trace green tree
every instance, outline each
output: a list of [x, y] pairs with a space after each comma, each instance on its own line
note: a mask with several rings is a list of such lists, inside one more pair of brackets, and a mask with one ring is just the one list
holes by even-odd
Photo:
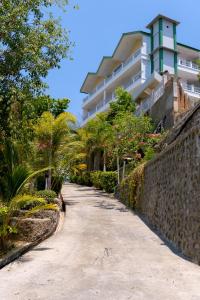
[[37, 158], [37, 164], [41, 167], [45, 167], [50, 166], [48, 174], [48, 189], [51, 189], [51, 182], [52, 174], [51, 170], [53, 166], [55, 173], [58, 169], [59, 172], [59, 168], [62, 164], [62, 161], [64, 157], [65, 146], [69, 141], [69, 137], [71, 134], [72, 123], [73, 125], [76, 121], [76, 119], [70, 112], [65, 112], [59, 115], [55, 118], [50, 112], [46, 112], [42, 114], [41, 118], [39, 118], [37, 123], [34, 127], [35, 139]]
[[126, 113], [132, 113], [132, 115], [135, 111], [135, 104], [132, 99], [131, 95], [125, 90], [122, 88], [120, 87], [116, 89], [115, 94], [115, 99], [114, 101], [110, 103], [110, 108], [107, 116], [107, 120], [111, 122], [112, 124], [112, 122], [117, 116], [118, 115]]
[[[51, 15], [48, 18], [46, 11], [58, 1], [36, 0], [2, 0], [0, 6], [0, 37], [1, 41], [0, 46], [0, 129], [2, 138], [20, 130], [20, 124], [16, 121], [22, 118], [23, 107], [26, 105], [27, 100], [34, 98], [37, 94], [42, 92], [46, 86], [43, 80], [47, 75], [49, 70], [58, 67], [61, 59], [68, 56], [71, 44], [69, 41], [67, 31], [62, 28], [59, 21]], [[63, 3], [67, 4], [67, 1], [62, 1]]]
[[97, 170], [101, 169], [100, 168], [100, 162], [102, 154], [103, 154], [103, 168], [105, 172], [106, 170], [107, 160], [108, 154], [108, 150], [112, 143], [114, 137], [113, 134], [113, 130], [112, 126], [108, 120], [108, 116], [107, 113], [99, 113], [95, 118], [91, 120], [86, 124], [85, 129], [86, 130], [88, 134], [88, 138], [86, 144], [87, 150], [88, 148], [88, 153], [89, 157], [93, 156], [94, 158], [94, 164], [92, 168], [92, 169]]

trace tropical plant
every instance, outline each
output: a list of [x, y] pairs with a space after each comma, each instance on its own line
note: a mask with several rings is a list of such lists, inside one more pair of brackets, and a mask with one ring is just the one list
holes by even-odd
[[36, 171], [32, 171], [25, 163], [20, 160], [18, 152], [16, 146], [9, 139], [2, 149], [1, 154], [3, 164], [2, 169], [2, 173], [0, 177], [0, 188], [1, 186], [0, 195], [0, 199], [4, 202], [8, 202], [14, 197], [21, 192], [25, 186], [28, 182], [39, 174], [46, 171], [47, 167]]
[[47, 200], [52, 200], [56, 198], [57, 196], [56, 192], [55, 192], [52, 190], [42, 190], [34, 192], [34, 195], [38, 196], [36, 197], [41, 197]]
[[50, 112], [44, 112], [34, 127], [37, 158], [37, 165], [44, 167], [49, 166], [48, 175], [48, 181], [47, 188], [51, 190], [52, 180], [52, 168], [53, 166], [56, 173], [57, 169], [59, 174], [60, 172], [59, 168], [62, 166], [62, 162], [64, 155], [65, 149], [65, 145], [67, 142], [72, 130], [72, 125], [75, 123], [76, 119], [72, 114], [68, 112], [62, 113], [55, 118]]
[[[12, 198], [8, 204], [9, 205], [2, 205], [0, 208], [0, 249], [6, 250], [6, 249], [9, 245], [10, 237], [18, 232], [17, 229], [17, 222], [12, 221], [12, 219], [17, 211], [21, 209], [28, 208], [29, 210], [24, 215], [24, 217], [27, 217], [41, 210], [58, 210], [58, 209], [57, 205], [53, 204], [47, 204], [45, 199], [44, 198], [28, 195], [18, 195], [13, 198]], [[20, 219], [19, 217], [18, 220]]]

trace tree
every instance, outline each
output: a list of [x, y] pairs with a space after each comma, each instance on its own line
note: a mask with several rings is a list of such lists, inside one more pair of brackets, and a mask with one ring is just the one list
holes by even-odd
[[[61, 27], [60, 22], [51, 15], [48, 18], [44, 8], [48, 9], [58, 1], [36, 0], [2, 0], [0, 6], [0, 37], [1, 41], [0, 46], [0, 126], [2, 137], [9, 136], [14, 132], [20, 129], [17, 120], [21, 119], [23, 108], [26, 104], [27, 100], [31, 99], [43, 91], [46, 86], [42, 80], [47, 76], [49, 70], [58, 67], [60, 60], [68, 55], [71, 44], [68, 38], [68, 33]], [[61, 1], [66, 4], [68, 1]]]
[[15, 144], [8, 140], [7, 141], [0, 153], [2, 165], [1, 168], [2, 172], [0, 178], [0, 202], [9, 203], [11, 199], [21, 192], [24, 187], [28, 182], [39, 174], [43, 172], [43, 173], [48, 169], [46, 168], [35, 170], [33, 170], [21, 159], [19, 151]]
[[35, 120], [36, 119], [41, 116], [44, 112], [48, 111], [52, 113], [54, 117], [56, 117], [60, 114], [66, 111], [68, 108], [70, 100], [66, 98], [60, 99], [56, 99], [52, 98], [48, 95], [41, 95], [43, 96], [39, 96], [32, 100], [30, 103], [31, 108], [29, 107], [27, 113], [26, 111], [26, 115], [28, 115], [28, 112], [32, 111], [32, 116]]
[[106, 164], [107, 154], [109, 146], [112, 142], [113, 138], [113, 133], [112, 126], [108, 120], [108, 118], [107, 113], [100, 113], [93, 119], [89, 121], [88, 122], [84, 128], [88, 134], [88, 137], [86, 145], [88, 152], [89, 157], [94, 156], [94, 165], [92, 169], [97, 170], [101, 169], [100, 168], [100, 163], [101, 155], [103, 152], [103, 169], [106, 170]]
[[34, 127], [35, 139], [37, 158], [37, 163], [40, 166], [45, 167], [49, 166], [48, 177], [48, 181], [47, 188], [51, 190], [51, 182], [52, 174], [51, 170], [53, 166], [55, 171], [59, 170], [59, 166], [61, 165], [64, 155], [65, 149], [65, 145], [68, 141], [69, 136], [71, 133], [71, 125], [76, 122], [76, 118], [69, 112], [65, 112], [59, 115], [55, 118], [50, 112], [46, 112], [42, 114], [41, 118], [39, 118], [37, 123]]
[[115, 94], [115, 99], [114, 101], [110, 103], [110, 108], [108, 113], [107, 120], [112, 123], [112, 121], [118, 116], [116, 115], [127, 113], [132, 113], [132, 115], [135, 111], [135, 104], [132, 99], [131, 95], [125, 90], [122, 88], [120, 87], [116, 89]]

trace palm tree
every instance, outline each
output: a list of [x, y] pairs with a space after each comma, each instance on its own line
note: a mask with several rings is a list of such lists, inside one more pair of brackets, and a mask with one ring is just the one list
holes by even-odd
[[103, 168], [105, 172], [106, 170], [106, 160], [108, 151], [112, 143], [114, 137], [113, 134], [113, 129], [111, 125], [107, 120], [107, 113], [100, 113], [93, 119], [89, 121], [86, 125], [85, 129], [88, 134], [88, 138], [86, 143], [89, 157], [93, 156], [94, 154], [94, 164], [93, 169], [99, 169], [99, 157], [100, 159], [102, 152], [103, 154]]
[[62, 113], [55, 118], [50, 112], [44, 112], [38, 122], [34, 127], [36, 138], [35, 142], [36, 144], [37, 159], [40, 166], [46, 167], [49, 166], [48, 174], [48, 178], [46, 188], [51, 189], [52, 173], [52, 166], [56, 172], [58, 167], [62, 159], [64, 154], [65, 144], [69, 141], [67, 141], [72, 131], [72, 125], [76, 123], [76, 118], [71, 113], [67, 112]]
[[0, 177], [0, 200], [4, 203], [9, 203], [13, 197], [20, 193], [26, 184], [33, 178], [37, 175], [47, 170], [47, 167], [36, 171], [32, 171], [27, 164], [20, 160], [16, 145], [10, 140], [7, 140], [0, 153], [2, 160], [2, 173]]

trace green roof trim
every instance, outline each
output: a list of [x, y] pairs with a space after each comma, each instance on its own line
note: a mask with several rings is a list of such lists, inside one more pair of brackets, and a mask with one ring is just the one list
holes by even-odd
[[[81, 87], [80, 92], [87, 94], [87, 93], [82, 91], [83, 88], [87, 80], [90, 75], [97, 75], [99, 71], [104, 60], [108, 59], [112, 59], [114, 56], [121, 42], [124, 37], [129, 35], [140, 34], [144, 35], [151, 36], [151, 33], [144, 31], [135, 31], [131, 32], [123, 33], [112, 55], [110, 56], [103, 56], [103, 57], [98, 68], [96, 72], [88, 72], [84, 81]], [[200, 52], [200, 49], [195, 48], [181, 43], [177, 43], [177, 46], [181, 46], [195, 51]]]
[[97, 71], [95, 72], [88, 72], [88, 73], [81, 87], [80, 91], [82, 92], [82, 89], [84, 85], [87, 80], [88, 76], [93, 75], [97, 75], [102, 64], [105, 59], [112, 59], [114, 56], [121, 42], [124, 37], [125, 36], [137, 34], [143, 34], [149, 36], [150, 36], [150, 33], [143, 31], [135, 31], [131, 32], [123, 33], [113, 53], [111, 56], [103, 56], [102, 60], [101, 61]]

